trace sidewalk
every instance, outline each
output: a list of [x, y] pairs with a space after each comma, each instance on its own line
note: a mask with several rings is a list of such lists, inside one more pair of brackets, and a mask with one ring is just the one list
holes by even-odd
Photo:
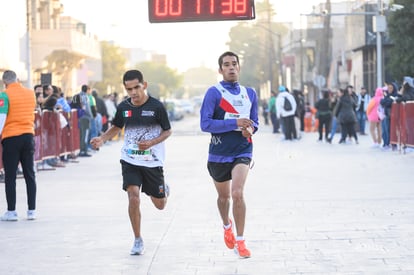
[[[129, 251], [133, 243], [133, 236], [128, 217], [126, 192], [122, 191], [119, 159], [121, 142], [112, 142], [89, 158], [80, 158], [78, 163], [72, 163], [53, 171], [42, 171], [37, 174], [38, 190], [37, 221], [26, 221], [26, 200], [24, 180], [18, 179], [17, 202], [19, 222], [0, 222], [0, 274], [148, 274], [157, 275], [170, 274], [183, 275], [248, 274], [252, 275], [291, 274], [414, 274], [414, 185], [413, 176], [414, 153], [403, 155], [397, 152], [385, 152], [369, 148], [370, 136], [361, 136], [359, 145], [350, 144], [346, 145], [318, 143], [316, 133], [306, 133], [302, 140], [295, 142], [282, 142], [279, 135], [272, 134], [269, 126], [263, 126], [254, 137], [255, 151], [255, 165], [250, 174], [246, 185], [247, 221], [245, 233], [247, 245], [252, 252], [252, 259], [240, 259], [224, 245], [221, 225], [216, 205], [216, 193], [206, 168], [209, 135], [198, 133], [197, 120], [181, 121], [173, 125], [174, 133], [167, 141], [166, 181], [171, 185], [171, 195], [166, 210], [156, 210], [146, 195], [142, 197], [142, 229], [146, 250], [144, 256], [130, 256]], [[2, 182], [0, 196], [2, 214], [6, 208], [4, 186]]]

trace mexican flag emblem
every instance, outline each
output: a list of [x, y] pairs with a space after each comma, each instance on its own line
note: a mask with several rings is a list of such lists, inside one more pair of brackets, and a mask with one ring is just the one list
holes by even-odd
[[132, 115], [132, 111], [130, 110], [126, 111], [123, 112], [123, 117], [131, 117]]

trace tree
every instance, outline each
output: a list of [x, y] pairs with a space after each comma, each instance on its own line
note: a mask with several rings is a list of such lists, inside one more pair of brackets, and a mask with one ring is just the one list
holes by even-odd
[[150, 94], [154, 97], [159, 98], [178, 97], [182, 92], [178, 88], [182, 86], [183, 76], [177, 73], [177, 71], [170, 68], [162, 64], [157, 63], [153, 62], [143, 62], [136, 65], [137, 68], [140, 68], [144, 75], [145, 81], [149, 82], [148, 83], [148, 90]]
[[390, 50], [390, 60], [387, 66], [391, 73], [394, 79], [401, 79], [405, 76], [412, 76], [414, 73], [414, 22], [414, 2], [411, 0], [397, 0], [393, 2], [405, 7], [392, 13], [391, 11], [388, 22], [390, 37], [393, 43], [393, 46]]
[[219, 75], [218, 70], [213, 70], [209, 68], [205, 67], [195, 67], [189, 69], [183, 74], [184, 80], [184, 87], [186, 94], [190, 97], [199, 96], [203, 96], [209, 86], [210, 87], [214, 83], [216, 83]]
[[242, 67], [240, 75], [240, 82], [253, 87], [259, 90], [261, 84], [269, 80], [274, 90], [280, 84], [278, 77], [281, 59], [279, 60], [281, 48], [275, 46], [279, 40], [287, 31], [286, 27], [282, 24], [273, 22], [272, 17], [274, 13], [273, 7], [267, 2], [258, 2], [256, 10], [258, 17], [255, 23], [242, 22], [233, 27], [229, 33], [230, 39], [228, 43], [230, 50], [238, 53], [241, 59]]
[[62, 87], [61, 87], [63, 91], [67, 91], [69, 86], [70, 81], [70, 77], [74, 68], [78, 68], [81, 63], [84, 59], [84, 57], [68, 51], [66, 50], [55, 50], [46, 57], [47, 64], [46, 69], [49, 72], [61, 78]]
[[126, 63], [126, 59], [122, 53], [121, 49], [117, 46], [107, 41], [101, 41], [102, 63], [102, 81], [93, 84], [93, 88], [97, 88], [98, 92], [102, 95], [107, 93], [107, 91], [120, 93], [124, 88], [122, 82], [122, 75], [125, 70]]

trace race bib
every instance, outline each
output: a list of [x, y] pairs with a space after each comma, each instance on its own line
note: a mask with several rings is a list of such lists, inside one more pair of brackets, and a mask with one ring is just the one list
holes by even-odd
[[137, 144], [131, 144], [128, 146], [127, 153], [128, 157], [130, 157], [130, 158], [142, 161], [151, 161], [153, 160], [152, 151], [151, 149], [143, 150], [139, 150], [139, 148]]

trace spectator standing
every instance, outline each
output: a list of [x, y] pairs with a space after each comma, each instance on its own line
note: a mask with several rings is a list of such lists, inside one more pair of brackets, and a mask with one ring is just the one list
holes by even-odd
[[[42, 108], [42, 112], [45, 110], [52, 112], [56, 112], [55, 111], [60, 109], [62, 105], [58, 105], [59, 93], [59, 92], [56, 86], [48, 85], [44, 85], [43, 88], [43, 94], [47, 96], [44, 100], [41, 106]], [[50, 169], [54, 167], [65, 167], [65, 166], [60, 160], [58, 157], [52, 157], [45, 159], [43, 163], [43, 167]]]
[[[333, 113], [331, 123], [331, 129], [328, 141], [331, 144], [334, 137], [337, 130], [338, 123], [337, 118], [334, 112]], [[343, 91], [340, 89], [338, 89], [330, 98], [331, 105], [331, 109], [334, 110], [335, 110], [340, 97], [343, 95]]]
[[[294, 117], [295, 119], [296, 109], [297, 105], [295, 99], [292, 94], [287, 91], [285, 86], [281, 85], [279, 88], [279, 95], [277, 96], [276, 103], [277, 117], [281, 119], [282, 123], [282, 129], [284, 133], [285, 140], [292, 140], [297, 139], [297, 135]], [[287, 101], [288, 100], [291, 106], [290, 110], [285, 109], [285, 97]]]
[[403, 84], [400, 90], [400, 97], [395, 101], [400, 102], [413, 101], [414, 99], [414, 80], [412, 77], [406, 76], [403, 79]]
[[277, 116], [276, 105], [276, 96], [277, 96], [276, 92], [272, 90], [271, 93], [271, 97], [270, 97], [268, 106], [269, 110], [270, 117], [273, 128], [273, 133], [279, 133], [280, 123], [279, 125], [279, 120]]
[[116, 104], [114, 100], [114, 96], [115, 95], [111, 94], [110, 95], [109, 94], [105, 100], [105, 105], [107, 110], [108, 118], [108, 123], [111, 124], [113, 118], [116, 112]]
[[43, 89], [42, 85], [38, 84], [34, 86], [35, 95], [36, 99], [36, 110], [41, 116], [42, 111], [42, 107], [41, 107], [44, 101], [43, 93]]
[[18, 216], [16, 209], [16, 175], [18, 166], [20, 161], [26, 185], [28, 210], [27, 211], [27, 219], [32, 220], [36, 218], [35, 212], [36, 208], [36, 180], [34, 166], [34, 111], [36, 107], [36, 100], [34, 91], [23, 87], [18, 81], [16, 73], [10, 70], [6, 70], [3, 74], [2, 79], [6, 87], [6, 92], [9, 102], [9, 108], [2, 134], [2, 140], [3, 152], [2, 157], [5, 175], [5, 189], [7, 204], [7, 210], [1, 218], [4, 221], [18, 221]]
[[384, 92], [382, 88], [378, 87], [375, 92], [375, 96], [371, 98], [369, 103], [367, 107], [366, 114], [369, 122], [370, 132], [371, 138], [372, 136], [373, 143], [372, 147], [376, 148], [381, 146], [382, 138], [381, 119], [378, 114], [378, 107], [380, 106], [380, 102], [383, 97]]
[[65, 96], [60, 87], [55, 86], [53, 85], [52, 87], [54, 92], [58, 97], [57, 101], [56, 106], [57, 107], [63, 111], [67, 113], [69, 113], [71, 112], [71, 108]]
[[301, 90], [294, 89], [293, 92], [297, 105], [296, 116], [298, 117], [299, 121], [299, 130], [300, 132], [304, 132], [304, 127], [305, 129], [304, 123], [305, 111], [306, 113], [305, 106], [305, 102], [303, 94]]
[[265, 124], [265, 125], [269, 125], [269, 112], [268, 103], [266, 99], [263, 99], [262, 102], [261, 106], [262, 108], [262, 113]]
[[356, 134], [355, 128], [356, 118], [355, 110], [356, 106], [356, 101], [349, 93], [350, 91], [349, 87], [343, 91], [343, 95], [340, 97], [335, 110], [335, 114], [341, 126], [341, 138], [339, 142], [341, 144], [345, 144], [347, 136], [355, 138], [355, 143], [358, 144], [358, 138]]
[[331, 105], [330, 98], [330, 91], [328, 90], [323, 90], [322, 93], [323, 97], [319, 100], [316, 102], [315, 107], [317, 109], [317, 113], [316, 113], [319, 121], [318, 128], [319, 137], [318, 139], [321, 143], [323, 135], [325, 136], [325, 141], [329, 142], [330, 127], [332, 115]]
[[92, 112], [90, 106], [88, 94], [88, 90], [90, 89], [88, 85], [84, 84], [81, 88], [81, 91], [73, 97], [72, 102], [72, 108], [77, 109], [79, 127], [80, 131], [80, 150], [79, 157], [88, 157], [92, 156], [88, 153], [88, 140], [91, 122], [92, 120]]
[[99, 136], [104, 130], [103, 126], [105, 125], [105, 132], [107, 129], [107, 121], [108, 115], [105, 103], [103, 99], [101, 98], [96, 90], [93, 90], [92, 93], [96, 103], [96, 107], [97, 113], [95, 120], [97, 127], [97, 132]]
[[359, 131], [360, 135], [366, 135], [365, 130], [365, 126], [367, 118], [366, 113], [367, 107], [370, 100], [371, 99], [365, 88], [366, 87], [361, 87], [360, 93], [357, 96], [357, 104], [356, 111], [357, 119], [359, 127]]
[[399, 97], [398, 92], [398, 88], [395, 82], [390, 82], [388, 83], [387, 84], [387, 88], [385, 92], [384, 90], [384, 96], [380, 101], [381, 106], [384, 108], [385, 116], [381, 123], [382, 129], [383, 150], [387, 150], [391, 148], [390, 145], [390, 130], [391, 112], [391, 108], [394, 101]]

